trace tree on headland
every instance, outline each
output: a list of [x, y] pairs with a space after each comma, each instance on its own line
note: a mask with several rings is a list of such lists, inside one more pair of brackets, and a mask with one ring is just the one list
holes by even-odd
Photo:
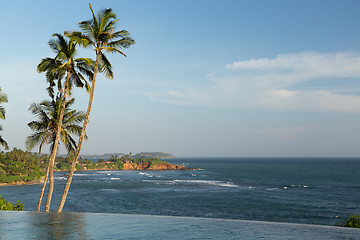
[[5, 152], [0, 152], [0, 183], [26, 182], [37, 180], [44, 176], [43, 167], [44, 169], [44, 164], [42, 164], [46, 158], [46, 156], [39, 156], [30, 152], [26, 151], [21, 151], [23, 150], [15, 148], [11, 151]]
[[82, 31], [83, 32], [66, 32], [66, 35], [86, 48], [90, 47], [95, 50], [96, 56], [94, 71], [86, 116], [81, 134], [79, 139], [77, 148], [71, 167], [61, 200], [57, 211], [61, 212], [63, 208], [71, 183], [74, 171], [76, 167], [76, 163], [80, 153], [86, 129], [89, 119], [93, 101], [96, 79], [98, 71], [104, 73], [106, 77], [113, 79], [113, 74], [112, 65], [104, 53], [119, 53], [124, 56], [127, 56], [120, 50], [129, 47], [135, 43], [133, 39], [129, 36], [129, 32], [125, 30], [115, 31], [117, 20], [115, 15], [112, 11], [112, 9], [104, 9], [100, 11], [95, 15], [90, 3], [89, 5], [92, 15], [92, 19], [78, 23]]
[[[5, 108], [2, 106], [1, 105], [2, 103], [6, 103], [8, 102], [7, 95], [1, 92], [1, 87], [0, 89], [0, 119], [5, 119]], [[4, 147], [7, 150], [9, 148], [7, 143], [2, 137], [1, 135], [0, 137], [0, 145]], [[0, 130], [1, 132], [2, 128], [0, 125]]]
[[[38, 119], [27, 124], [34, 132], [32, 135], [28, 136], [25, 143], [28, 150], [30, 150], [39, 144], [39, 157], [40, 155], [44, 144], [50, 144], [50, 151], [54, 150], [57, 126], [63, 99], [59, 94], [55, 99], [43, 101], [39, 104], [35, 103], [31, 104], [29, 109], [36, 117]], [[75, 99], [73, 98], [66, 102], [62, 124], [60, 132], [60, 140], [66, 148], [69, 153], [74, 153], [76, 148], [76, 142], [70, 134], [80, 135], [82, 127], [80, 126], [85, 118], [85, 113], [80, 111], [73, 110], [70, 108]], [[48, 165], [37, 207], [37, 211], [40, 211], [42, 199], [44, 193], [49, 172], [49, 167]]]
[[60, 34], [53, 34], [55, 38], [49, 41], [49, 45], [56, 55], [54, 58], [47, 58], [43, 59], [37, 68], [38, 72], [45, 72], [49, 88], [48, 88], [50, 96], [54, 96], [53, 88], [57, 84], [58, 89], [63, 99], [58, 119], [57, 127], [55, 133], [54, 145], [50, 155], [48, 166], [49, 168], [49, 187], [45, 209], [45, 211], [49, 211], [54, 185], [53, 170], [59, 142], [65, 107], [67, 97], [70, 93], [73, 84], [79, 87], [88, 87], [87, 79], [83, 76], [87, 76], [91, 81], [93, 70], [93, 61], [88, 58], [79, 58], [75, 59], [77, 51], [76, 48], [76, 44], [72, 39], [68, 40]]

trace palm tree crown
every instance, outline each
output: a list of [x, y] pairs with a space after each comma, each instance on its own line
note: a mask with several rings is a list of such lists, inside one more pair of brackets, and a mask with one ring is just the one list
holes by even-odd
[[[41, 151], [44, 144], [50, 144], [50, 149], [52, 152], [54, 145], [55, 139], [57, 126], [59, 122], [58, 119], [59, 119], [61, 107], [63, 99], [61, 96], [57, 96], [56, 98], [51, 101], [43, 101], [39, 104], [35, 103], [31, 104], [29, 109], [36, 117], [38, 119], [27, 124], [34, 132], [34, 133], [26, 138], [26, 145], [29, 150], [33, 149], [37, 145], [39, 145], [39, 155]], [[74, 98], [73, 98], [66, 102], [65, 107], [64, 113], [63, 120], [60, 132], [60, 139], [63, 144], [66, 148], [68, 152], [75, 152], [76, 146], [76, 142], [71, 135], [72, 134], [79, 136], [81, 132], [82, 127], [81, 125], [85, 118], [85, 113], [81, 111], [78, 111], [70, 109], [71, 106], [74, 102]]]
[[[49, 57], [42, 59], [40, 64], [38, 65], [37, 70], [39, 72], [45, 72], [46, 74], [47, 81], [50, 84], [48, 89], [51, 97], [55, 96], [52, 88], [55, 86], [55, 81], [57, 81], [58, 88], [59, 92], [67, 91], [70, 93], [73, 83], [78, 87], [83, 87], [85, 86], [88, 91], [90, 89], [89, 85], [84, 75], [85, 75], [91, 79], [93, 72], [94, 66], [94, 62], [89, 58], [75, 58], [77, 52], [76, 47], [76, 43], [72, 40], [68, 40], [59, 34], [54, 34], [55, 39], [52, 39], [47, 43], [56, 55], [53, 59]], [[65, 76], [68, 78], [68, 88], [64, 90], [61, 81]]]
[[79, 25], [83, 32], [65, 32], [65, 34], [78, 43], [85, 47], [93, 47], [99, 57], [99, 70], [105, 73], [106, 77], [113, 79], [113, 73], [112, 66], [103, 51], [110, 53], [119, 53], [126, 56], [120, 49], [131, 47], [130, 46], [136, 43], [130, 36], [129, 38], [130, 33], [126, 30], [122, 30], [114, 32], [118, 19], [116, 19], [116, 15], [113, 13], [111, 8], [102, 10], [98, 12], [97, 16], [95, 15], [90, 3], [89, 3], [92, 14], [92, 19], [85, 21], [80, 22]]

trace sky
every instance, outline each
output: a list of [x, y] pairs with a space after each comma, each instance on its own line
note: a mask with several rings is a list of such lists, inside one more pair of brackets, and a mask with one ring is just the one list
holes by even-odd
[[[115, 55], [108, 56], [114, 68], [114, 79], [110, 80], [100, 75], [97, 81], [93, 108], [87, 130], [88, 139], [83, 145], [82, 154], [121, 153], [155, 151], [171, 153], [178, 157], [360, 157], [360, 1], [306, 0], [198, 0], [194, 1], [142, 0], [127, 1], [113, 0], [91, 1], [94, 11], [111, 7], [119, 19], [118, 28], [128, 30], [137, 43], [124, 51], [127, 56]], [[27, 110], [31, 103], [48, 99], [45, 76], [35, 71], [42, 58], [54, 56], [47, 44], [53, 33], [62, 33], [66, 30], [79, 30], [78, 23], [91, 18], [88, 1], [2, 0], [0, 19], [2, 25], [0, 63], [0, 87], [8, 96], [8, 103], [2, 105], [6, 108], [6, 120], [0, 120], [3, 129], [0, 134], [8, 143], [11, 149], [15, 147], [25, 149], [25, 138], [32, 133], [27, 124], [36, 118]], [[88, 95], [84, 89], [75, 89], [73, 93], [76, 110], [87, 110]], [[79, 49], [79, 56], [94, 57], [92, 51]], [[66, 153], [61, 147], [60, 153]]]

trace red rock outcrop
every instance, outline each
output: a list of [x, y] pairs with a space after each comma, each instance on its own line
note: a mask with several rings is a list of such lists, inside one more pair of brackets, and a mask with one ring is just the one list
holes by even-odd
[[155, 171], [162, 170], [193, 170], [182, 165], [168, 164], [165, 163], [157, 164], [153, 166], [149, 163], [144, 164], [140, 163], [139, 164], [135, 163], [124, 163], [123, 166], [124, 166], [123, 170], [157, 170]]

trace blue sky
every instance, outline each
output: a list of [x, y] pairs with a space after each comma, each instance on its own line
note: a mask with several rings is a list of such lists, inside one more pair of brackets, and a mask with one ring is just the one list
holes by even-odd
[[[126, 51], [127, 58], [117, 55], [110, 56], [115, 72], [114, 81], [100, 76], [97, 84], [93, 110], [87, 131], [89, 138], [83, 147], [82, 154], [122, 152], [161, 151], [184, 157], [196, 156], [259, 157], [358, 157], [360, 153], [360, 14], [360, 2], [355, 0], [341, 1], [279, 1], [226, 0], [168, 1], [153, 0], [115, 1], [92, 1], [94, 10], [111, 7], [119, 19], [119, 28], [128, 30], [137, 43]], [[9, 103], [4, 104], [8, 118], [0, 123], [3, 128], [1, 134], [10, 146], [24, 149], [25, 138], [32, 133], [26, 124], [35, 119], [27, 109], [32, 102], [39, 102], [47, 98], [44, 75], [36, 73], [36, 67], [42, 58], [54, 55], [46, 45], [53, 33], [61, 33], [65, 30], [78, 30], [77, 23], [91, 17], [87, 1], [14, 1], [6, 0], [1, 2], [0, 18], [3, 25], [0, 60], [0, 86], [9, 99]], [[86, 110], [88, 96], [84, 90], [78, 89], [74, 91], [77, 109]], [[92, 52], [81, 50], [78, 55], [92, 56]]]

